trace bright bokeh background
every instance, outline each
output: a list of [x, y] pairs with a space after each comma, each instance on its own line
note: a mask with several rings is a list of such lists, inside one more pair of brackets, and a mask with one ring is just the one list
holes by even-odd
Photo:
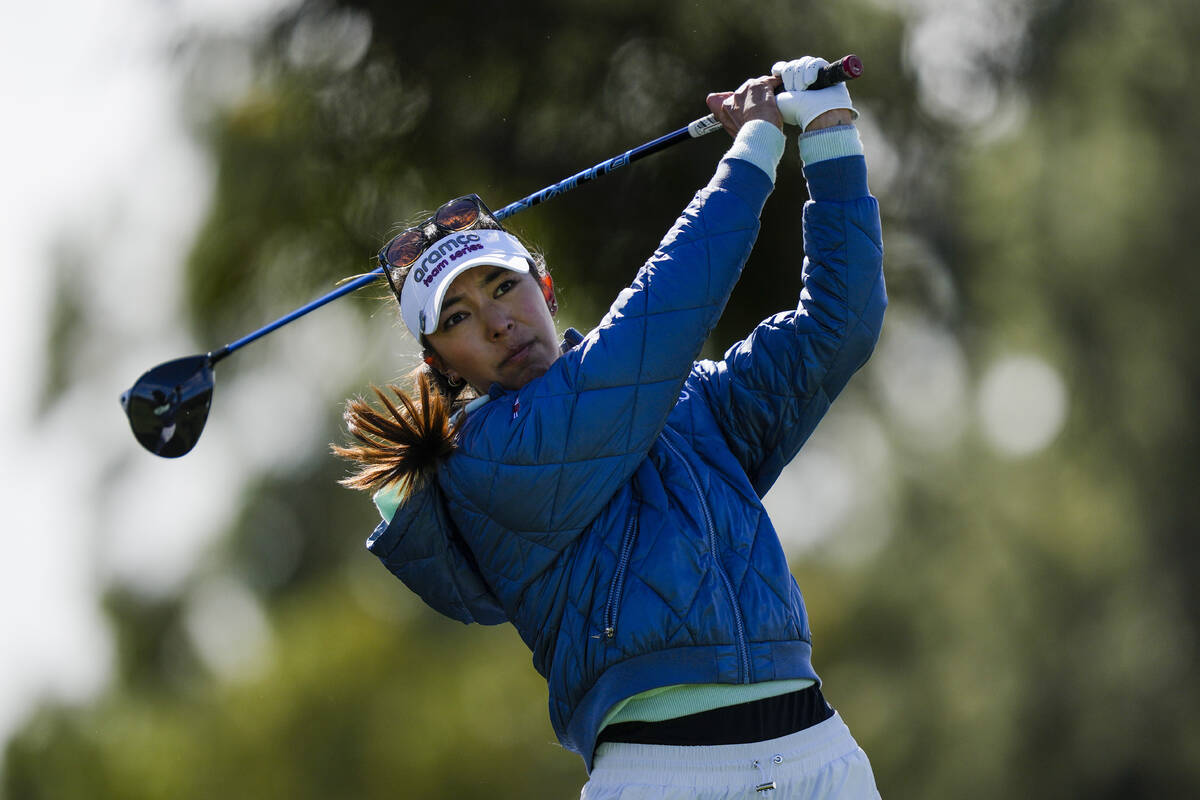
[[[98, 2], [78, 0], [63, 7], [36, 4], [4, 11], [0, 28], [0, 85], [9, 110], [0, 139], [5, 186], [0, 192], [4, 282], [0, 410], [6, 557], [0, 565], [0, 635], [5, 655], [0, 673], [0, 735], [8, 735], [45, 693], [81, 701], [97, 693], [111, 676], [112, 642], [97, 601], [111, 580], [131, 580], [143, 591], [162, 593], [177, 589], [206, 543], [233, 512], [235, 482], [246, 474], [239, 463], [130, 463], [115, 397], [162, 353], [185, 354], [200, 348], [180, 323], [180, 266], [212, 197], [211, 160], [186, 129], [183, 88], [190, 75], [171, 51], [199, 33], [250, 37], [288, 1], [159, 4], [129, 0]], [[61, 375], [46, 351], [63, 327], [86, 337], [69, 343], [82, 352]], [[212, 94], [229, 103], [244, 91], [249, 75], [231, 72], [203, 82]], [[201, 486], [209, 500], [180, 513], [181, 486]], [[76, 304], [55, 310], [59, 292]]]
[[[0, 260], [6, 289], [0, 293], [0, 499], [6, 511], [0, 578], [0, 797], [406, 796], [571, 796], [585, 777], [578, 759], [551, 744], [543, 687], [508, 629], [465, 629], [428, 612], [361, 549], [375, 519], [369, 502], [334, 485], [343, 468], [328, 455], [344, 396], [405, 372], [412, 353], [390, 310], [367, 295], [337, 302], [221, 363], [212, 417], [195, 452], [170, 462], [139, 450], [117, 406], [117, 395], [151, 365], [222, 345], [364, 270], [394, 221], [470, 190], [500, 205], [702, 114], [702, 95], [802, 52], [861, 54], [868, 74], [852, 88], [884, 223], [891, 306], [876, 353], [766, 499], [813, 615], [817, 661], [829, 694], [871, 756], [885, 796], [1190, 796], [1200, 791], [1195, 480], [1197, 466], [1196, 227], [1197, 10], [1180, 3], [876, 0], [848, 4], [725, 2], [641, 4], [529, 3], [523, 11], [483, 9], [468, 29], [442, 8], [378, 2], [79, 0], [0, 11], [0, 88], [9, 112], [0, 134]], [[561, 287], [565, 322], [589, 328], [720, 156], [717, 136], [667, 152], [520, 217], [517, 226], [545, 250]], [[803, 185], [790, 150], [753, 259], [708, 350], [715, 355], [801, 287], [793, 263]]]

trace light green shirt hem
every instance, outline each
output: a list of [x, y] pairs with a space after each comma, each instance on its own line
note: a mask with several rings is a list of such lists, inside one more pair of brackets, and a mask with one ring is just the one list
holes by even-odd
[[633, 721], [656, 722], [781, 695], [805, 689], [816, 683], [810, 679], [795, 679], [745, 684], [684, 684], [656, 688], [632, 696], [614, 705], [605, 716], [599, 730], [611, 724]]
[[374, 493], [373, 500], [383, 520], [390, 523], [400, 505], [402, 504], [403, 498], [398, 487], [393, 484], [381, 489]]

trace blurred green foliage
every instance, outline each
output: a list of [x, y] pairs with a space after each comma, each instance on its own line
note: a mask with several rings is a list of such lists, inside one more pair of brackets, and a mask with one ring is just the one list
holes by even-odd
[[[888, 537], [865, 559], [793, 558], [817, 631], [816, 662], [831, 697], [871, 757], [885, 797], [1182, 797], [1200, 794], [1200, 690], [1196, 687], [1200, 548], [1196, 541], [1200, 367], [1197, 253], [1200, 104], [1195, 95], [1200, 7], [1178, 2], [1006, 2], [1025, 22], [1014, 58], [980, 59], [978, 78], [1008, 102], [1009, 113], [971, 124], [931, 112], [920, 93], [919, 4], [875, 2], [541, 2], [462, 9], [360, 1], [303, 6], [253, 43], [254, 83], [238, 103], [192, 114], [213, 155], [216, 196], [187, 264], [187, 300], [199, 338], [223, 342], [321, 292], [342, 274], [364, 270], [396, 221], [470, 190], [497, 207], [703, 114], [703, 96], [804, 52], [861, 54], [869, 72], [852, 90], [873, 124], [868, 154], [882, 203], [893, 315], [913, 314], [950, 330], [975, 378], [994, 355], [1014, 349], [1038, 353], [1059, 366], [1070, 392], [1067, 424], [1052, 446], [1023, 460], [1001, 457], [970, 431], [947, 450], [932, 452], [888, 425], [869, 366], [847, 394], [882, 418], [895, 454]], [[542, 684], [510, 629], [467, 629], [433, 615], [360, 549], [374, 519], [368, 501], [335, 486], [343, 465], [316, 451], [308, 464], [245, 487], [243, 511], [197, 576], [232, 575], [264, 607], [273, 643], [257, 667], [227, 675], [207, 664], [187, 634], [187, 595], [151, 600], [114, 585], [105, 601], [117, 642], [117, 678], [104, 696], [82, 707], [46, 705], [7, 746], [3, 786], [9, 798], [409, 797], [573, 797], [585, 777], [580, 761], [553, 743]], [[588, 329], [708, 173], [726, 143], [715, 137], [662, 154], [514, 219], [514, 226], [549, 253], [569, 323]], [[754, 257], [709, 348], [715, 354], [801, 288], [794, 264], [803, 186], [795, 166], [784, 167]], [[347, 58], [363, 21], [372, 33], [364, 53]], [[204, 82], [204, 42], [194, 47], [196, 92]]]

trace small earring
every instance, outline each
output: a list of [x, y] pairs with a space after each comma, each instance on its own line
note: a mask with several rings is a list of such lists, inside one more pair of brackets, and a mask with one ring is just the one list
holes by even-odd
[[465, 380], [461, 378], [456, 381], [452, 379], [447, 375], [443, 374], [443, 377], [451, 388], [458, 389], [465, 385]]

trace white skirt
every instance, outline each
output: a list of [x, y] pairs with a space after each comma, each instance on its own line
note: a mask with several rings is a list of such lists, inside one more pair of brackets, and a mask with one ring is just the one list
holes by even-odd
[[598, 746], [589, 780], [581, 792], [581, 800], [722, 800], [729, 798], [755, 798], [759, 800], [794, 800], [822, 798], [880, 798], [867, 756], [857, 744], [839, 715], [833, 717], [802, 731], [764, 742], [709, 746], [670, 746], [606, 742]]

